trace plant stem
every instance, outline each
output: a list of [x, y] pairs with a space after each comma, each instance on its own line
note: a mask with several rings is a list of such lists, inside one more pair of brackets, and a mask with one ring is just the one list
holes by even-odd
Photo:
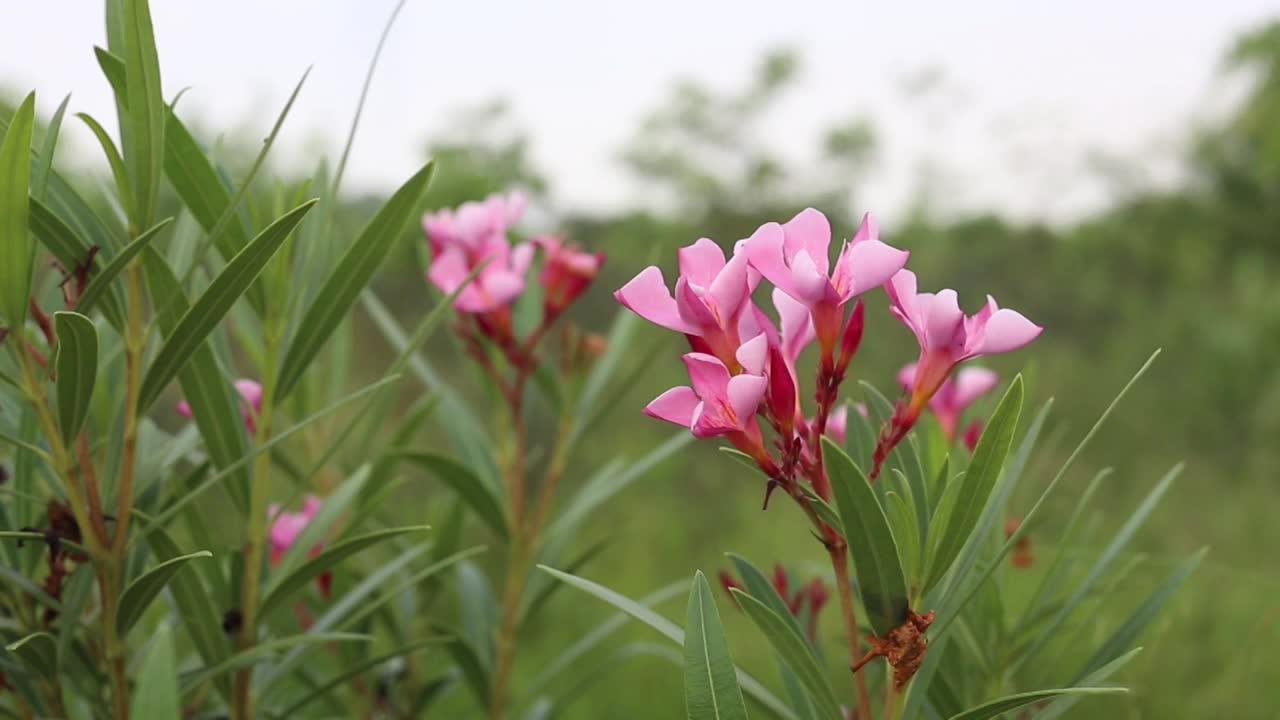
[[[256, 645], [260, 585], [267, 530], [267, 515], [266, 500], [271, 462], [269, 452], [261, 452], [255, 457], [250, 487], [250, 502], [244, 570], [242, 574], [241, 625], [239, 636], [239, 650], [246, 650]], [[255, 417], [256, 441], [260, 446], [269, 440], [274, 409], [274, 391], [277, 375], [280, 328], [273, 313], [269, 313], [268, 318], [264, 321], [265, 341], [262, 408]], [[236, 720], [249, 720], [253, 717], [252, 668], [246, 668], [237, 672], [234, 681], [232, 717]]]
[[500, 611], [499, 627], [495, 642], [495, 666], [490, 701], [490, 720], [501, 720], [505, 717], [507, 693], [515, 652], [519, 621], [519, 611], [528, 576], [527, 567], [528, 541], [525, 537], [525, 465], [523, 460], [525, 427], [521, 415], [521, 401], [515, 392], [508, 396], [511, 408], [512, 424], [512, 452], [508, 462], [508, 483], [510, 507], [508, 521], [510, 541]]
[[[852, 587], [849, 574], [847, 545], [842, 539], [838, 544], [828, 547], [840, 599], [842, 618], [846, 629], [851, 663], [856, 663], [861, 655], [858, 622], [852, 595]], [[859, 712], [857, 717], [866, 720], [870, 720], [871, 716], [870, 694], [863, 673], [854, 673], [855, 683], [857, 687]]]
[[143, 289], [140, 266], [135, 259], [126, 269], [126, 279], [128, 306], [128, 315], [125, 336], [126, 364], [126, 390], [124, 414], [124, 431], [122, 459], [118, 489], [118, 506], [116, 518], [116, 526], [111, 545], [112, 552], [117, 558], [117, 564], [121, 565], [127, 546], [128, 531], [131, 517], [133, 492], [136, 469], [136, 452], [138, 429], [137, 405], [140, 387], [142, 365], [146, 336], [143, 315]]

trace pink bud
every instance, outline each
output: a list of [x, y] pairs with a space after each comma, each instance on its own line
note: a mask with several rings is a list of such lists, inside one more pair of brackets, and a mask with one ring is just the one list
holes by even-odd
[[789, 364], [778, 347], [773, 346], [769, 348], [769, 387], [767, 400], [769, 409], [779, 424], [782, 435], [789, 438], [793, 432], [797, 403], [797, 389]]

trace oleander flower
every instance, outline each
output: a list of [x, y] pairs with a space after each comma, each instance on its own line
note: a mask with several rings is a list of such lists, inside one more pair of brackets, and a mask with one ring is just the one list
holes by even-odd
[[[953, 376], [946, 379], [928, 402], [928, 407], [937, 418], [947, 439], [951, 442], [955, 439], [961, 417], [967, 408], [980, 397], [990, 391], [998, 384], [999, 378], [997, 373], [987, 368], [970, 366], [961, 368]], [[909, 392], [913, 390], [916, 376], [916, 364], [912, 363], [899, 370], [898, 382]]]
[[512, 246], [506, 232], [518, 219], [525, 206], [524, 196], [513, 193], [506, 196], [495, 195], [482, 202], [465, 203], [455, 210], [446, 209], [425, 216], [423, 223], [431, 249], [432, 261], [426, 277], [445, 294], [456, 291], [477, 267], [483, 265], [476, 277], [460, 291], [454, 306], [463, 313], [490, 313], [507, 306], [524, 291], [527, 273], [534, 254], [534, 246], [528, 242]]
[[[241, 399], [243, 421], [249, 434], [255, 433], [255, 418], [261, 410], [263, 398], [263, 389], [258, 382], [248, 379], [237, 379], [233, 384]], [[193, 413], [190, 404], [184, 400], [176, 404], [176, 411], [185, 418], [192, 419]]]
[[546, 236], [534, 239], [533, 243], [543, 250], [545, 261], [538, 279], [544, 289], [543, 305], [547, 314], [556, 316], [576, 300], [594, 280], [605, 259], [604, 252], [589, 253], [577, 249], [555, 236]]
[[[270, 562], [274, 565], [280, 562], [286, 553], [296, 542], [301, 534], [319, 511], [322, 503], [316, 496], [309, 495], [304, 498], [302, 510], [298, 512], [284, 511], [279, 504], [271, 504], [268, 509], [268, 517], [274, 518], [269, 533], [269, 542], [271, 547]], [[328, 598], [331, 589], [332, 573], [327, 571], [316, 580], [323, 595]], [[318, 545], [311, 549], [309, 555], [313, 557], [321, 552], [322, 546]]]

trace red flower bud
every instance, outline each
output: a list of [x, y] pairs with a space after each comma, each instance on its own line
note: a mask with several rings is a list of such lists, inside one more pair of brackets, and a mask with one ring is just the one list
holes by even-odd
[[844, 329], [841, 340], [838, 368], [842, 372], [846, 369], [858, 350], [862, 338], [865, 325], [865, 303], [860, 297], [854, 306]]
[[774, 346], [769, 348], [769, 385], [767, 393], [767, 406], [779, 424], [779, 430], [782, 435], [789, 438], [793, 433], [797, 402], [797, 389], [787, 361], [778, 347]]

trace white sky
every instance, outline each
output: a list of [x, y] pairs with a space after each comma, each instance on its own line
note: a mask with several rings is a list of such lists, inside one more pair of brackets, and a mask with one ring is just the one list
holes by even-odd
[[[994, 208], [1028, 217], [1064, 219], [1105, 201], [1109, 187], [1088, 169], [1094, 151], [1138, 161], [1150, 182], [1168, 180], [1189, 124], [1220, 114], [1231, 95], [1218, 81], [1219, 59], [1235, 36], [1280, 11], [1276, 3], [1257, 0], [1134, 2], [1007, 0], [975, 3], [650, 0], [624, 3], [581, 0], [514, 2], [409, 0], [384, 53], [349, 170], [350, 189], [391, 189], [418, 166], [424, 137], [447, 122], [445, 110], [501, 96], [511, 100], [519, 121], [531, 131], [535, 159], [551, 176], [557, 202], [579, 209], [610, 208], [636, 195], [637, 185], [618, 167], [617, 154], [645, 111], [657, 106], [674, 78], [691, 77], [721, 88], [741, 86], [765, 49], [785, 45], [802, 51], [803, 70], [799, 85], [767, 123], [770, 144], [794, 156], [812, 156], [822, 127], [855, 113], [873, 117], [884, 141], [879, 168], [862, 188], [857, 201], [888, 216], [903, 208], [926, 161], [943, 178], [948, 209]], [[304, 68], [316, 65], [277, 146], [282, 161], [311, 166], [316, 148], [337, 157], [368, 61], [394, 0], [152, 0], [166, 97], [188, 86], [179, 111], [216, 130], [251, 128], [262, 138]], [[113, 108], [90, 47], [105, 43], [100, 4], [86, 0], [0, 0], [0, 83], [15, 91], [37, 88], [40, 111], [48, 113], [71, 91], [73, 108], [110, 121]], [[946, 89], [925, 107], [903, 100], [900, 78], [927, 65], [945, 70]], [[85, 128], [70, 120], [67, 161], [93, 147]]]

